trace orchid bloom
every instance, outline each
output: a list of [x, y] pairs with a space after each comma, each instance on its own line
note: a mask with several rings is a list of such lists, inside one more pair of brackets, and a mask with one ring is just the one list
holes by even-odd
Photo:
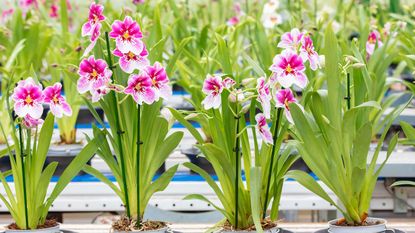
[[50, 6], [49, 15], [51, 18], [58, 18], [58, 6], [54, 4], [53, 4]]
[[172, 96], [172, 89], [170, 85], [169, 84], [169, 79], [167, 75], [165, 70], [159, 62], [157, 62], [152, 66], [147, 66], [144, 71], [147, 73], [151, 80], [151, 87], [154, 91], [155, 95], [155, 101], [159, 101], [160, 97], [166, 100]]
[[229, 20], [228, 18], [227, 25], [229, 26], [233, 26], [237, 25], [240, 21], [238, 17], [236, 16], [231, 17]]
[[265, 13], [265, 11], [261, 17], [261, 20], [263, 24], [264, 27], [268, 29], [272, 29], [273, 28], [277, 25], [281, 24], [283, 21], [282, 16], [279, 14], [275, 12]]
[[143, 4], [145, 3], [145, 0], [133, 0], [132, 2], [134, 5]]
[[267, 83], [266, 82], [264, 77], [262, 77], [257, 80], [257, 86], [256, 86], [258, 94], [257, 100], [259, 101], [262, 107], [265, 116], [268, 120], [270, 118], [271, 104], [271, 100], [272, 98], [270, 93], [269, 84]]
[[133, 98], [137, 104], [142, 105], [144, 101], [144, 103], [151, 104], [155, 101], [156, 95], [155, 91], [152, 87], [152, 80], [150, 77], [146, 72], [143, 72], [139, 74], [134, 74], [129, 77], [128, 84], [124, 91], [125, 94], [130, 94]]
[[226, 78], [222, 81], [223, 88], [224, 87], [226, 89], [231, 89], [236, 83], [232, 78], [228, 77]]
[[308, 83], [308, 79], [304, 72], [305, 72], [305, 68], [304, 64], [303, 59], [291, 50], [284, 50], [280, 55], [276, 55], [273, 60], [273, 64], [269, 69], [275, 73], [272, 78], [272, 82], [278, 81], [284, 88], [290, 88], [294, 84], [301, 88], [305, 88]]
[[70, 106], [66, 101], [64, 97], [61, 94], [62, 87], [61, 83], [56, 83], [52, 86], [46, 87], [43, 92], [43, 99], [44, 103], [48, 103], [50, 107], [51, 112], [58, 118], [60, 118], [64, 116], [62, 115], [71, 116], [72, 114], [72, 110]]
[[275, 102], [276, 100], [276, 107], [280, 108], [284, 108], [285, 111], [284, 112], [286, 117], [289, 122], [293, 124], [294, 123], [292, 118], [289, 106], [290, 103], [296, 103], [297, 101], [294, 96], [292, 91], [288, 88], [289, 89], [282, 89], [277, 92], [276, 95]]
[[381, 40], [380, 39], [380, 34], [378, 31], [374, 30], [375, 31], [370, 32], [366, 45], [366, 51], [369, 56], [371, 56], [374, 52], [375, 48], [378, 48], [383, 46], [383, 44]]
[[19, 5], [22, 9], [26, 10], [32, 6], [34, 6], [36, 9], [38, 6], [38, 1], [36, 0], [21, 0], [19, 1]]
[[314, 49], [313, 43], [312, 39], [308, 36], [304, 36], [302, 40], [302, 45], [300, 49], [300, 55], [304, 62], [308, 60], [310, 63], [310, 68], [313, 70], [315, 70], [321, 67], [320, 64], [319, 60], [319, 56], [317, 52]]
[[11, 9], [3, 10], [1, 16], [1, 21], [2, 23], [6, 23], [12, 16], [14, 12], [14, 8], [9, 8]]
[[[126, 53], [122, 53], [119, 49], [115, 49], [113, 52], [114, 56], [120, 57], [119, 62], [120, 66], [123, 71], [127, 73], [132, 73], [134, 70], [139, 69], [137, 70], [142, 70], [147, 66], [149, 65], [149, 62], [147, 58], [148, 54], [148, 52], [145, 46], [144, 45], [140, 47], [142, 47], [142, 51], [138, 54], [136, 54], [130, 51]], [[144, 43], [142, 42], [140, 41], [140, 43]]]
[[97, 102], [107, 94], [110, 92], [111, 88], [110, 89], [109, 85], [105, 85], [98, 88], [94, 89], [90, 91], [91, 95], [91, 100], [93, 103]]
[[207, 110], [212, 108], [217, 109], [220, 107], [221, 103], [221, 94], [223, 90], [222, 80], [221, 77], [208, 75], [204, 82], [203, 88], [202, 91], [207, 95], [203, 101], [202, 100], [202, 105], [204, 105], [204, 108]]
[[22, 123], [25, 128], [29, 129], [36, 128], [40, 125], [43, 124], [44, 121], [41, 119], [37, 119], [30, 116], [31, 115], [27, 115], [22, 119]]
[[97, 59], [95, 60], [94, 56], [90, 56], [90, 57], [81, 61], [79, 70], [78, 74], [80, 75], [80, 79], [78, 81], [77, 86], [78, 92], [82, 94], [88, 91], [92, 92], [96, 89], [100, 88], [107, 85], [111, 80], [112, 71], [108, 69], [107, 63], [101, 59]]
[[278, 44], [277, 46], [281, 48], [290, 49], [296, 51], [297, 51], [299, 45], [304, 35], [304, 34], [299, 31], [299, 29], [295, 28], [290, 31], [292, 32], [287, 32], [282, 35], [281, 40]]
[[36, 84], [32, 78], [29, 78], [25, 80], [19, 81], [17, 87], [15, 87], [12, 97], [14, 101], [14, 110], [16, 114], [20, 117], [24, 117], [29, 114], [31, 118], [39, 119], [43, 113], [43, 109], [42, 100], [43, 102], [42, 93], [42, 89], [41, 85]]
[[123, 53], [127, 53], [131, 51], [131, 52], [135, 54], [139, 54], [142, 52], [144, 44], [141, 42], [142, 34], [141, 30], [137, 22], [133, 21], [131, 17], [126, 16], [124, 21], [115, 20], [112, 26], [112, 30], [108, 35], [116, 40], [116, 45], [117, 49]]
[[91, 41], [95, 41], [98, 37], [100, 33], [99, 34], [99, 30], [101, 27], [101, 21], [105, 20], [105, 16], [103, 14], [104, 6], [97, 4], [94, 2], [92, 2], [89, 9], [88, 21], [82, 26], [82, 36], [91, 36]]
[[265, 115], [261, 113], [260, 113], [255, 116], [256, 122], [256, 127], [257, 131], [261, 136], [262, 140], [267, 143], [272, 145], [273, 144], [273, 140], [272, 135], [270, 131], [269, 127], [267, 123]]

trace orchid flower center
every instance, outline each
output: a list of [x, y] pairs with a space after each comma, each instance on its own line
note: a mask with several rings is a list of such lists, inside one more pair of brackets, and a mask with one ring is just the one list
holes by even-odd
[[130, 51], [130, 53], [129, 51], [127, 55], [129, 59], [133, 59], [135, 56], [135, 54]]
[[158, 86], [157, 83], [157, 81], [154, 77], [152, 80], [152, 85], [154, 86]]
[[284, 100], [284, 105], [287, 110], [289, 110], [289, 100], [287, 99]]
[[135, 90], [137, 91], [141, 91], [142, 88], [141, 83], [137, 83], [134, 87]]
[[293, 70], [290, 64], [288, 64], [285, 70], [286, 70], [287, 73], [292, 73], [293, 71]]
[[59, 104], [59, 100], [55, 94], [52, 99], [53, 103], [55, 104]]
[[99, 19], [98, 15], [94, 14], [94, 20], [93, 18], [94, 23], [96, 23], [100, 20]]
[[127, 32], [129, 31], [125, 31], [123, 35], [121, 36], [126, 40], [128, 40], [130, 37], [129, 33]]
[[27, 95], [25, 99], [25, 103], [30, 105], [31, 104], [33, 103], [33, 100], [30, 95]]
[[98, 74], [96, 70], [94, 68], [91, 74], [92, 77], [95, 78], [99, 75]]
[[373, 44], [376, 43], [376, 38], [372, 37], [369, 37], [369, 43]]
[[270, 19], [272, 23], [277, 23], [278, 22], [278, 18], [274, 16], [273, 15]]

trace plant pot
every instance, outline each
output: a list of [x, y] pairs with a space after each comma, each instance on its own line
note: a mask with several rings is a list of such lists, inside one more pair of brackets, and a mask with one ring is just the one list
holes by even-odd
[[[223, 230], [218, 231], [218, 233], [253, 233], [258, 231], [252, 230], [239, 230], [235, 231], [227, 230], [221, 229]], [[262, 231], [265, 233], [289, 233], [291, 232], [283, 230], [279, 228], [276, 226], [270, 229], [264, 230]]]
[[53, 227], [39, 229], [31, 230], [13, 230], [7, 229], [3, 232], [6, 233], [61, 233], [60, 229], [60, 225], [59, 224]]
[[168, 233], [173, 231], [170, 231], [169, 227], [165, 227], [163, 228], [155, 230], [143, 231], [134, 230], [136, 231], [119, 231], [111, 229], [111, 233], [136, 233], [140, 232], [151, 233]]
[[[181, 152], [183, 154], [190, 160], [190, 162], [198, 166], [208, 173], [208, 174], [213, 175], [215, 174], [215, 172], [212, 166], [208, 160], [204, 157], [198, 155], [201, 153], [199, 149], [193, 146], [193, 147], [182, 149]], [[191, 170], [190, 172], [193, 174], [197, 174], [195, 172]]]
[[339, 219], [333, 220], [329, 222], [329, 228], [328, 232], [333, 233], [380, 233], [389, 232], [389, 231], [386, 227], [386, 223], [388, 222], [384, 219], [378, 218], [367, 218], [366, 222], [371, 223], [379, 223], [375, 225], [363, 226], [339, 226], [335, 224], [339, 221]]

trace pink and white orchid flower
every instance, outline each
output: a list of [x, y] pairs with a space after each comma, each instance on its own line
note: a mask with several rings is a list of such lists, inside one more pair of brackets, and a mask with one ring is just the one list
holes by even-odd
[[120, 66], [123, 71], [127, 73], [131, 73], [135, 70], [142, 70], [147, 66], [149, 65], [149, 60], [147, 59], [148, 53], [148, 52], [145, 46], [143, 45], [142, 47], [142, 51], [138, 54], [136, 54], [130, 51], [126, 53], [122, 53], [119, 49], [115, 49], [113, 52], [114, 56], [120, 57], [119, 62]]
[[27, 115], [22, 119], [22, 123], [25, 128], [30, 129], [36, 128], [42, 124], [43, 124], [44, 121], [41, 119], [32, 118], [30, 115]]
[[271, 104], [271, 100], [272, 98], [270, 92], [269, 83], [266, 83], [266, 81], [264, 77], [262, 77], [257, 80], [257, 86], [256, 86], [258, 94], [257, 100], [259, 101], [262, 107], [263, 112], [266, 118], [268, 119], [270, 118]]
[[62, 87], [61, 83], [56, 83], [52, 86], [46, 87], [43, 92], [43, 99], [44, 103], [48, 103], [50, 107], [51, 112], [58, 118], [60, 118], [64, 116], [62, 115], [71, 116], [72, 114], [72, 110], [70, 106], [66, 101], [64, 97], [61, 94]]
[[91, 95], [91, 100], [93, 103], [97, 102], [101, 99], [107, 94], [110, 92], [111, 88], [109, 86], [111, 85], [104, 85], [100, 87], [92, 90], [90, 91]]
[[134, 74], [130, 76], [128, 81], [128, 85], [125, 89], [123, 93], [131, 95], [137, 104], [142, 105], [144, 101], [144, 103], [151, 104], [155, 101], [156, 95], [155, 91], [152, 87], [152, 80], [149, 75], [145, 72], [143, 72], [139, 74]]
[[83, 56], [85, 56], [89, 54], [95, 46], [96, 42], [100, 35], [100, 31], [102, 27], [101, 21], [105, 20], [106, 17], [103, 14], [104, 6], [92, 2], [89, 9], [89, 13], [88, 20], [82, 27], [82, 36], [90, 36], [90, 40], [91, 42], [89, 46], [85, 49]]
[[82, 36], [91, 36], [91, 41], [95, 41], [96, 39], [99, 35], [99, 30], [101, 27], [101, 21], [105, 20], [105, 16], [103, 14], [104, 6], [99, 4], [97, 4], [94, 2], [92, 2], [89, 9], [88, 21], [82, 26]]
[[92, 92], [96, 89], [100, 88], [110, 83], [110, 79], [112, 74], [112, 71], [108, 69], [107, 63], [101, 59], [97, 59], [95, 60], [94, 56], [90, 56], [89, 58], [82, 60], [80, 64], [79, 71], [80, 78], [77, 85], [78, 92], [82, 94], [88, 91]]
[[25, 80], [19, 81], [17, 87], [15, 87], [12, 97], [14, 101], [14, 110], [16, 114], [20, 117], [24, 117], [29, 114], [31, 118], [39, 119], [43, 112], [43, 108], [42, 101], [43, 103], [42, 93], [42, 89], [41, 85], [36, 84], [32, 78], [29, 78]]
[[374, 52], [375, 48], [378, 48], [383, 46], [383, 44], [381, 40], [380, 34], [378, 31], [374, 30], [375, 31], [370, 32], [366, 45], [366, 51], [369, 56], [371, 56]]
[[238, 16], [234, 16], [230, 18], [229, 18], [227, 22], [228, 27], [229, 26], [233, 26], [237, 25], [240, 21]]
[[285, 111], [284, 112], [286, 117], [289, 122], [293, 124], [294, 123], [292, 118], [289, 106], [290, 103], [296, 103], [297, 101], [294, 96], [292, 91], [288, 88], [289, 89], [282, 89], [277, 92], [276, 95], [275, 102], [276, 100], [276, 107], [280, 108], [284, 108]]
[[53, 3], [50, 7], [49, 12], [49, 16], [52, 18], [58, 18], [58, 6], [54, 4]]
[[117, 49], [123, 53], [127, 53], [131, 51], [131, 52], [135, 54], [139, 54], [142, 52], [144, 44], [141, 42], [142, 34], [141, 30], [137, 22], [133, 21], [132, 17], [126, 16], [124, 21], [115, 20], [112, 26], [112, 30], [108, 35], [116, 40], [116, 45]]
[[160, 97], [166, 100], [172, 96], [172, 89], [170, 85], [169, 84], [169, 79], [164, 68], [159, 62], [155, 62], [153, 66], [147, 66], [144, 71], [147, 73], [151, 80], [151, 88], [154, 90], [155, 94], [155, 101], [158, 101]]
[[270, 131], [269, 127], [267, 123], [265, 115], [261, 113], [260, 113], [255, 116], [256, 122], [256, 128], [261, 137], [264, 142], [272, 145], [273, 144], [273, 140], [272, 135]]
[[277, 81], [285, 88], [290, 88], [294, 84], [301, 88], [305, 88], [308, 83], [308, 79], [304, 72], [305, 72], [305, 68], [304, 64], [303, 59], [299, 56], [293, 51], [289, 50], [284, 50], [280, 55], [276, 55], [273, 60], [273, 64], [269, 69], [275, 73], [271, 81], [273, 82]]
[[222, 82], [223, 87], [226, 89], [231, 89], [236, 83], [232, 78], [228, 77], [226, 77]]
[[203, 88], [202, 91], [207, 95], [203, 101], [202, 100], [202, 105], [204, 105], [204, 108], [207, 110], [212, 108], [217, 109], [220, 107], [221, 103], [221, 94], [224, 88], [222, 84], [222, 80], [221, 77], [208, 75], [204, 82]]
[[297, 51], [298, 48], [304, 35], [299, 29], [295, 28], [290, 31], [292, 32], [287, 32], [282, 35], [281, 40], [278, 44], [277, 46], [281, 48], [288, 49], [292, 50]]
[[310, 63], [310, 68], [313, 70], [315, 70], [321, 67], [320, 65], [318, 53], [314, 50], [313, 42], [310, 36], [304, 36], [302, 40], [302, 45], [300, 49], [300, 55], [304, 62], [308, 60]]

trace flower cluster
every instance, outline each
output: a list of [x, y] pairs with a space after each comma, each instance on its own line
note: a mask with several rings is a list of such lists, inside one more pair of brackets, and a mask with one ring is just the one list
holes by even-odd
[[281, 24], [283, 21], [282, 16], [276, 12], [279, 6], [279, 2], [276, 0], [271, 0], [267, 2], [266, 2], [264, 6], [261, 18], [261, 20], [265, 28], [270, 29], [274, 28], [277, 25]]
[[105, 16], [103, 14], [104, 6], [97, 4], [94, 2], [92, 2], [89, 9], [88, 20], [82, 27], [82, 35], [83, 37], [88, 36], [90, 39], [90, 44], [87, 48], [84, 53], [84, 55], [88, 55], [95, 45], [98, 38], [99, 38], [100, 34], [100, 30], [102, 26], [101, 21], [105, 20]]
[[233, 26], [237, 25], [240, 21], [240, 19], [244, 14], [239, 3], [235, 3], [233, 8], [234, 8], [235, 15], [227, 20], [227, 25], [229, 26]]
[[36, 83], [31, 77], [25, 80], [19, 81], [17, 85], [14, 89], [12, 96], [14, 103], [14, 111], [18, 117], [22, 118], [22, 122], [25, 127], [30, 128], [34, 128], [43, 122], [40, 118], [41, 118], [43, 111], [43, 104], [48, 104], [52, 113], [59, 118], [63, 117], [64, 115], [68, 116], [72, 115], [72, 109], [61, 94], [62, 86], [60, 83], [56, 83], [52, 86], [46, 87], [43, 91], [41, 85]]
[[[305, 62], [308, 61], [310, 69], [313, 70], [320, 68], [319, 57], [318, 53], [315, 51], [311, 37], [305, 33], [301, 32], [297, 29], [294, 29], [290, 32], [283, 34], [280, 42], [277, 46], [284, 49], [282, 52], [274, 57], [273, 63], [269, 69], [273, 72], [270, 78], [261, 77], [257, 79], [256, 92], [256, 100], [261, 106], [263, 113], [259, 113], [255, 118], [257, 122], [256, 127], [258, 132], [266, 143], [272, 144], [272, 135], [267, 124], [267, 119], [280, 116], [271, 115], [272, 106], [283, 109], [288, 122], [293, 123], [293, 122], [288, 104], [297, 102], [293, 92], [290, 88], [295, 85], [299, 88], [303, 89], [308, 85], [308, 80], [305, 73], [306, 67]], [[223, 79], [219, 76], [208, 75], [204, 82], [202, 91], [206, 96], [202, 103], [206, 110], [212, 109], [218, 109], [221, 105], [222, 99], [221, 95], [224, 90], [230, 91], [229, 100], [234, 99], [241, 103], [245, 102], [251, 98], [251, 97], [245, 99], [244, 92], [249, 93], [249, 90], [244, 91], [239, 89], [234, 89], [235, 81], [229, 78]]]
[[[172, 95], [172, 90], [165, 70], [161, 64], [157, 62], [151, 65], [147, 57], [148, 51], [145, 44], [142, 40], [143, 36], [139, 25], [131, 17], [126, 16], [123, 21], [115, 20], [111, 27], [112, 29], [108, 36], [115, 40], [116, 47], [112, 52], [113, 55], [119, 58], [119, 67], [126, 73], [131, 74], [128, 80], [128, 84], [125, 88], [119, 85], [112, 84], [112, 72], [105, 61], [91, 56], [81, 61], [78, 73], [80, 77], [77, 84], [78, 92], [82, 94], [88, 92], [91, 94], [93, 103], [98, 101], [112, 90], [125, 93], [132, 96], [135, 102], [140, 105], [144, 103], [151, 104], [161, 98], [166, 99]], [[89, 29], [100, 28], [100, 22], [106, 17], [102, 15], [103, 11], [103, 6], [93, 3], [90, 9], [89, 20], [84, 26]], [[133, 74], [134, 70], [139, 70], [138, 74]], [[96, 20], [91, 21], [91, 18]], [[97, 36], [101, 35], [98, 32]]]
[[374, 53], [375, 49], [383, 46], [383, 42], [381, 41], [381, 37], [380, 33], [376, 30], [374, 30], [369, 33], [368, 39], [366, 43], [366, 51], [368, 59], [373, 53]]

